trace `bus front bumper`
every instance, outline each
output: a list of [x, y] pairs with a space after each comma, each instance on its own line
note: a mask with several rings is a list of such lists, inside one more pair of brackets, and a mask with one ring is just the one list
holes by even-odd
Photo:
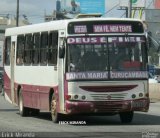
[[134, 111], [138, 111], [147, 112], [149, 108], [149, 104], [150, 102], [149, 98], [144, 98], [146, 99], [129, 100], [125, 101], [88, 101], [84, 102], [80, 101], [66, 101], [66, 113], [69, 114], [82, 114], [93, 113], [97, 114], [100, 113], [110, 113], [115, 114], [121, 112]]

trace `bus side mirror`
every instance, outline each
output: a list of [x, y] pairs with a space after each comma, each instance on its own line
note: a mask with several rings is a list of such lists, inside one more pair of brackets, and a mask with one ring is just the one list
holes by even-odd
[[64, 46], [60, 46], [59, 49], [59, 58], [64, 58], [65, 52], [65, 47]]

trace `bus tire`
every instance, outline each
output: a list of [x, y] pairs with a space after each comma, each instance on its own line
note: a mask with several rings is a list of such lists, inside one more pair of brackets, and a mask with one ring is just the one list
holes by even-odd
[[25, 107], [24, 106], [22, 93], [20, 88], [19, 96], [19, 100], [18, 98], [19, 102], [19, 112], [22, 117], [30, 115], [29, 114], [29, 108]]
[[63, 114], [58, 113], [57, 110], [57, 103], [55, 95], [53, 94], [51, 102], [51, 116], [52, 120], [54, 123], [58, 123], [59, 120], [60, 122], [62, 115]]
[[134, 112], [132, 111], [128, 112], [123, 112], [119, 113], [121, 122], [124, 123], [131, 123], [133, 119]]

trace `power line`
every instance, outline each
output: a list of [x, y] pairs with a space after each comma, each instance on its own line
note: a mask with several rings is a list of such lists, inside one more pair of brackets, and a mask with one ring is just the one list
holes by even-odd
[[102, 15], [103, 16], [107, 14], [112, 11], [112, 10], [118, 6], [120, 5], [118, 4], [116, 4], [116, 5], [112, 7], [112, 8]]
[[126, 15], [126, 12], [125, 12], [120, 16], [121, 18]]

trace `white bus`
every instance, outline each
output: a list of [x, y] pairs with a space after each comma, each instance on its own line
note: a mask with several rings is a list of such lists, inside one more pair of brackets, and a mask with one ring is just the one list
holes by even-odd
[[51, 112], [53, 122], [57, 122], [62, 119], [65, 115], [81, 114], [104, 115], [112, 115], [119, 114], [122, 123], [127, 123], [131, 122], [135, 111], [147, 112], [149, 108], [148, 76], [147, 67], [147, 39], [143, 24], [140, 20], [131, 19], [99, 18], [84, 18], [82, 19], [60, 20], [50, 22], [7, 29], [5, 33], [5, 43], [4, 76], [4, 89], [6, 99], [12, 103], [18, 105], [21, 116], [24, 116], [34, 114], [38, 114], [40, 110], [46, 110]]

